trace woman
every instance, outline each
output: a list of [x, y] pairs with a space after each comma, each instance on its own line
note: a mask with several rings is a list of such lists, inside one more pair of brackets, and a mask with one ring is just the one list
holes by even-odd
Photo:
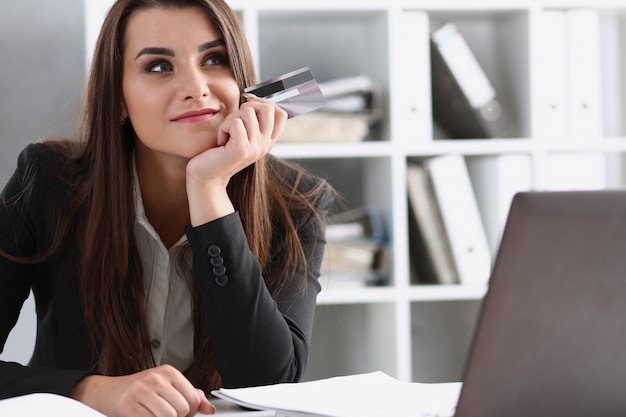
[[299, 380], [306, 365], [324, 243], [323, 216], [333, 200], [329, 184], [269, 155], [286, 121], [285, 111], [257, 97], [240, 98], [244, 87], [256, 83], [251, 55], [235, 16], [223, 0], [119, 0], [114, 4], [103, 25], [94, 56], [86, 100], [82, 140], [55, 140], [28, 146], [19, 157], [17, 170], [3, 191], [0, 212], [0, 340], [3, 345], [31, 288], [36, 298], [38, 324], [35, 351], [28, 366], [0, 362], [0, 398], [47, 391], [72, 397], [108, 415], [189, 415], [214, 411], [204, 394], [220, 386], [237, 387]]

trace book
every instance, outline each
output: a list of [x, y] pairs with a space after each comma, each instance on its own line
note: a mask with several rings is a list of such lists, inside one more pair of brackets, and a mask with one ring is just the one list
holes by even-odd
[[322, 276], [320, 282], [324, 288], [336, 288], [350, 286], [364, 286], [379, 285], [385, 282], [388, 274], [388, 247], [382, 217], [378, 209], [372, 206], [363, 206], [332, 214], [327, 219], [326, 233], [327, 243], [322, 264]]
[[308, 143], [331, 142], [356, 142], [363, 141], [368, 135], [371, 129], [369, 117], [361, 114], [339, 113], [321, 111], [318, 111], [300, 115], [298, 118], [292, 118], [287, 121], [279, 139], [283, 143]]
[[491, 254], [486, 234], [465, 159], [461, 154], [448, 154], [431, 158], [424, 162], [427, 171], [433, 188], [435, 198], [450, 247], [460, 282], [464, 284], [484, 284], [488, 282], [491, 270]]
[[330, 214], [326, 220], [326, 238], [333, 241], [341, 240], [368, 239], [383, 243], [386, 239], [382, 215], [377, 207], [369, 205], [344, 210], [336, 213]]
[[483, 138], [506, 137], [511, 135], [511, 124], [497, 97], [495, 89], [455, 23], [449, 22], [431, 32], [431, 56], [432, 110], [434, 119], [451, 138]]
[[326, 246], [323, 264], [327, 264], [328, 268], [332, 271], [339, 271], [361, 273], [380, 271], [384, 270], [384, 263], [382, 254], [385, 250], [385, 246], [370, 240], [361, 239], [363, 240], [341, 241], [329, 241]]
[[409, 207], [409, 216], [411, 256], [411, 266], [414, 268], [418, 283], [430, 283], [449, 284], [458, 283], [458, 275], [443, 223], [439, 211], [432, 187], [425, 168], [421, 164], [409, 163], [407, 167], [407, 187]]
[[377, 88], [370, 78], [364, 75], [355, 75], [357, 76], [337, 78], [319, 82], [319, 86], [326, 100], [325, 110], [329, 111], [346, 112], [363, 112], [374, 106], [371, 104], [378, 96]]
[[369, 240], [363, 240], [328, 242], [325, 249], [322, 264], [322, 273], [321, 284], [327, 283], [326, 287], [365, 286], [380, 285], [385, 282], [388, 272], [388, 247]]
[[298, 383], [283, 383], [256, 387], [229, 389], [222, 388], [211, 392], [214, 396], [231, 401], [245, 408], [256, 410], [277, 410], [277, 415], [289, 417], [304, 416], [335, 417], [372, 417], [389, 416], [400, 417], [453, 416], [462, 385], [460, 382], [430, 383], [402, 382], [380, 371], [336, 377]]

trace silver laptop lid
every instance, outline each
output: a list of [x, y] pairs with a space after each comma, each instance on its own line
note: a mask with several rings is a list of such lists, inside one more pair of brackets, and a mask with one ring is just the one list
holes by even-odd
[[513, 201], [480, 316], [465, 371], [464, 382], [455, 417], [465, 417], [626, 416], [626, 392], [623, 385], [626, 380], [626, 191], [575, 191], [571, 192], [533, 192], [517, 194]]

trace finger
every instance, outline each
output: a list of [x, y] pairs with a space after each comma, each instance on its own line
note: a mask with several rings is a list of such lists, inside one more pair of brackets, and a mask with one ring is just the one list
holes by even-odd
[[142, 404], [138, 403], [133, 406], [124, 410], [121, 415], [127, 415], [135, 417], [153, 417], [156, 415], [162, 415], [160, 414], [156, 414], [145, 406]]
[[275, 123], [275, 115], [277, 107], [273, 104], [265, 102], [266, 103], [260, 103], [256, 105], [256, 116], [258, 120], [259, 130], [261, 134], [264, 139], [272, 139], [272, 135]]
[[257, 100], [261, 100], [259, 97], [254, 94], [245, 92], [243, 94], [242, 92], [242, 97], [247, 101], [252, 101], [256, 99]]
[[260, 117], [262, 111], [265, 104], [261, 102], [256, 102], [252, 103], [245, 103], [239, 111], [239, 116], [244, 124], [247, 138], [249, 143], [255, 144], [263, 135], [262, 127]]
[[140, 398], [138, 393], [131, 393], [123, 392], [114, 408], [115, 414], [126, 415], [131, 415], [135, 417], [154, 417], [153, 407], [145, 406], [149, 401], [145, 396]]
[[168, 395], [165, 397], [158, 395], [154, 395], [141, 402], [141, 405], [150, 412], [149, 416], [154, 416], [158, 417], [163, 416], [169, 416], [174, 415], [179, 416], [188, 414], [188, 407], [186, 407], [185, 402], [177, 401], [172, 396]]
[[228, 115], [226, 119], [220, 126], [218, 133], [218, 146], [225, 146], [227, 143], [230, 148], [239, 149], [239, 155], [249, 155], [243, 158], [253, 157], [257, 158], [268, 153], [272, 148], [275, 142], [275, 118], [278, 110], [280, 122], [278, 129], [282, 131], [282, 124], [286, 114], [275, 105], [265, 100], [256, 98], [249, 102], [243, 103], [240, 109]]
[[145, 416], [157, 416], [180, 415], [181, 408], [186, 414], [185, 401], [181, 394], [175, 395], [172, 394], [173, 388], [168, 384], [164, 384], [152, 376], [148, 382], [136, 385], [131, 394], [136, 404], [134, 413], [131, 415]]
[[212, 404], [210, 402], [207, 398], [203, 391], [199, 389], [197, 389], [198, 394], [201, 400], [200, 405], [197, 410], [197, 413], [206, 414], [215, 414], [216, 410], [215, 406]]
[[[287, 113], [276, 105], [264, 100], [258, 99], [247, 104], [241, 107], [252, 107], [255, 112], [255, 116], [258, 122], [258, 130], [260, 134], [261, 144], [266, 152], [270, 149], [284, 127], [284, 124], [287, 118]], [[250, 135], [256, 130], [256, 124], [250, 124], [248, 127]], [[268, 144], [268, 140], [272, 142]]]
[[288, 119], [288, 113], [284, 110], [277, 106], [276, 105], [276, 110], [274, 118], [274, 125], [272, 133], [272, 140], [275, 141], [277, 140], [284, 129]]
[[[226, 146], [227, 143], [231, 142], [231, 139], [238, 139], [244, 137], [247, 142], [247, 131], [243, 120], [240, 115], [238, 110], [236, 115], [232, 113], [220, 124], [218, 132], [217, 145], [220, 146]], [[233, 143], [230, 143], [231, 146], [234, 146]]]
[[200, 400], [194, 387], [178, 370], [168, 365], [164, 365], [147, 371], [145, 377], [136, 388], [136, 394], [139, 402], [156, 416], [169, 416], [173, 415], [180, 416], [185, 416], [189, 414], [191, 410], [197, 410], [200, 404]]
[[180, 403], [175, 407], [177, 411], [181, 411], [184, 413], [177, 415], [185, 415], [189, 414], [194, 415], [202, 404], [203, 399], [208, 402], [204, 393], [195, 388], [187, 378], [183, 374], [176, 370], [175, 369], [171, 379], [172, 387], [176, 394], [172, 393], [174, 401], [182, 401], [182, 404]]
[[244, 142], [248, 144], [248, 133], [244, 122], [241, 117], [230, 117], [220, 125], [220, 129], [218, 133], [218, 146], [226, 146], [230, 149], [243, 147]]

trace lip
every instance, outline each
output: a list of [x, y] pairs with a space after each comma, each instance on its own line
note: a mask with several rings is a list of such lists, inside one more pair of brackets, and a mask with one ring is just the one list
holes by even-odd
[[171, 119], [171, 120], [175, 122], [179, 122], [196, 123], [205, 121], [210, 119], [219, 112], [214, 109], [206, 108], [208, 109], [203, 109], [186, 112], [178, 115]]

